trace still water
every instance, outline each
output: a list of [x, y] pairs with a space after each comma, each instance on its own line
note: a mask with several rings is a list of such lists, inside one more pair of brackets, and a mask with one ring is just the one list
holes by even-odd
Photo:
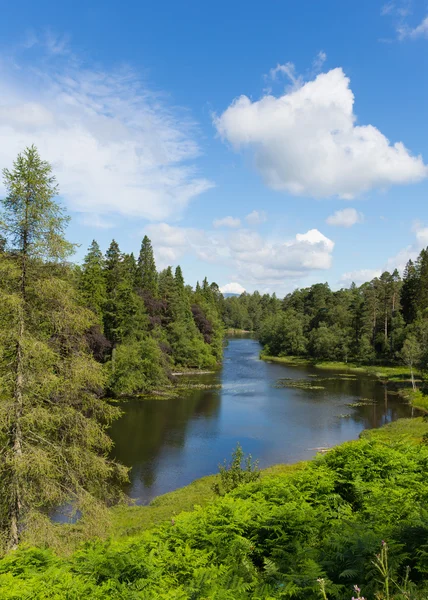
[[[145, 504], [156, 496], [188, 484], [195, 479], [218, 471], [218, 464], [230, 456], [238, 441], [246, 452], [258, 459], [262, 468], [277, 463], [288, 463], [309, 458], [315, 454], [318, 448], [332, 446], [347, 440], [356, 439], [363, 429], [378, 427], [395, 419], [411, 416], [411, 408], [397, 396], [387, 392], [386, 388], [376, 379], [361, 375], [342, 380], [331, 371], [320, 371], [313, 367], [298, 368], [259, 361], [260, 344], [250, 337], [234, 337], [229, 339], [225, 349], [222, 369], [218, 373], [191, 377], [193, 383], [222, 384], [221, 389], [195, 390], [172, 400], [131, 400], [122, 404], [124, 415], [112, 426], [111, 435], [115, 443], [114, 457], [131, 468], [130, 483], [126, 492], [140, 504]], [[305, 378], [315, 383], [314, 374], [325, 379], [320, 383], [325, 389], [319, 390], [284, 388], [275, 388], [278, 380], [286, 378], [301, 380]], [[363, 399], [373, 399], [374, 404], [356, 407], [347, 406]]]

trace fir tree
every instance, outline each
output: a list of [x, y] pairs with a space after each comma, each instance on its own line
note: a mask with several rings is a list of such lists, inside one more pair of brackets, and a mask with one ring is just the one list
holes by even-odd
[[64, 262], [74, 247], [63, 238], [68, 219], [56, 201], [57, 187], [50, 165], [39, 157], [33, 145], [18, 156], [11, 171], [4, 169], [4, 181], [8, 196], [2, 200], [1, 228], [7, 241], [7, 250], [0, 258], [2, 288], [0, 294], [0, 444], [2, 448], [2, 459], [0, 463], [0, 525], [10, 547], [16, 548], [28, 523], [43, 521], [48, 528], [46, 510], [71, 500], [77, 507], [91, 498], [111, 498], [114, 494], [112, 479], [123, 472], [105, 457], [111, 443], [104, 430], [117, 412], [95, 396], [95, 391], [104, 385], [101, 369], [89, 355], [84, 342], [84, 332], [93, 322], [92, 314], [79, 306], [69, 280], [69, 270]]
[[145, 291], [149, 293], [154, 297], [156, 297], [158, 292], [158, 274], [157, 274], [153, 251], [150, 239], [146, 235], [143, 239], [138, 259], [137, 282], [137, 287], [141, 287]]
[[104, 258], [97, 242], [93, 240], [85, 257], [81, 271], [79, 281], [79, 287], [82, 298], [85, 305], [92, 310], [102, 319], [103, 309], [107, 300], [106, 289], [106, 284], [103, 270], [104, 268]]
[[412, 323], [416, 318], [417, 314], [418, 296], [419, 280], [416, 268], [412, 260], [409, 260], [405, 268], [403, 275], [403, 283], [401, 291], [401, 302], [402, 312], [405, 322], [408, 324]]

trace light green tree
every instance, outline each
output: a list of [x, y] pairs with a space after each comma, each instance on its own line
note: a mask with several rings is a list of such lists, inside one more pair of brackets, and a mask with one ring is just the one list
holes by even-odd
[[64, 233], [68, 219], [55, 199], [57, 188], [51, 166], [41, 158], [33, 145], [18, 156], [11, 170], [5, 169], [3, 173], [7, 196], [1, 201], [0, 228], [6, 242], [5, 250], [0, 256], [0, 423], [0, 528], [8, 547], [16, 548], [23, 535], [38, 524], [43, 523], [42, 530], [50, 527], [46, 511], [69, 501], [77, 508], [113, 497], [117, 491], [114, 482], [125, 476], [125, 470], [109, 460], [106, 454], [112, 444], [105, 430], [117, 412], [96, 395], [104, 383], [101, 368], [90, 356], [84, 341], [84, 334], [94, 321], [93, 313], [80, 307], [70, 280], [70, 270], [66, 261], [74, 247], [64, 239]]

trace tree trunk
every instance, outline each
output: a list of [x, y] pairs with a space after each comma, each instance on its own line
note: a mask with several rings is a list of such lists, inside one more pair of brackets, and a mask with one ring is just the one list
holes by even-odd
[[19, 462], [22, 458], [22, 436], [21, 421], [23, 413], [24, 366], [23, 359], [23, 343], [25, 327], [24, 321], [26, 294], [27, 272], [28, 237], [28, 210], [31, 197], [31, 190], [29, 190], [26, 197], [25, 212], [25, 217], [22, 235], [21, 260], [21, 279], [20, 288], [22, 304], [19, 309], [18, 337], [16, 347], [15, 379], [14, 400], [14, 421], [12, 429], [12, 437], [11, 442], [13, 457], [13, 465], [11, 498], [9, 544], [12, 549], [17, 549], [19, 542], [19, 526], [22, 506], [21, 497], [21, 489], [19, 478]]
[[413, 367], [411, 364], [411, 379], [413, 391], [416, 391], [416, 386], [414, 376]]
[[14, 422], [12, 430], [12, 437], [11, 441], [13, 456], [13, 467], [11, 495], [9, 544], [12, 549], [17, 549], [19, 542], [19, 525], [21, 509], [21, 494], [19, 478], [18, 474], [19, 470], [18, 463], [22, 457], [22, 440], [21, 421], [23, 410], [23, 386], [24, 382], [23, 371], [23, 366], [22, 345], [24, 333], [24, 321], [21, 309], [20, 316], [17, 345], [16, 348], [16, 370], [14, 400]]

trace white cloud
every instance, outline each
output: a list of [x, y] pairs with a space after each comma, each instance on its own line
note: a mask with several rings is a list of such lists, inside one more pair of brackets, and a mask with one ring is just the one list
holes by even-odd
[[266, 221], [267, 220], [267, 216], [265, 212], [261, 211], [254, 210], [246, 216], [245, 219], [249, 225], [254, 226], [262, 223]]
[[364, 217], [362, 213], [357, 212], [357, 210], [353, 208], [347, 208], [345, 209], [336, 211], [335, 213], [329, 216], [326, 220], [327, 224], [334, 226], [349, 228], [358, 223], [363, 223]]
[[348, 286], [353, 282], [357, 285], [360, 285], [373, 279], [380, 276], [383, 272], [379, 269], [362, 269], [348, 272], [343, 274], [340, 280], [341, 284]]
[[402, 40], [406, 38], [412, 39], [412, 40], [420, 38], [428, 38], [428, 16], [422, 20], [420, 24], [413, 28], [410, 27], [406, 24], [399, 26], [398, 30], [398, 37]]
[[274, 68], [270, 69], [269, 73], [269, 77], [274, 81], [278, 78], [278, 74], [285, 75], [291, 82], [293, 88], [297, 88], [301, 86], [303, 82], [303, 78], [296, 73], [295, 65], [291, 62], [288, 62], [284, 64], [279, 64]]
[[344, 285], [348, 285], [353, 281], [358, 285], [381, 275], [385, 271], [393, 272], [396, 268], [402, 274], [409, 259], [415, 261], [423, 248], [428, 247], [428, 226], [424, 226], [421, 222], [415, 222], [413, 226], [413, 231], [415, 235], [415, 239], [413, 243], [406, 247], [401, 249], [396, 255], [388, 259], [381, 269], [365, 269], [344, 273], [339, 281]]
[[428, 227], [423, 225], [421, 222], [417, 221], [413, 224], [413, 230], [415, 237], [414, 243], [400, 250], [395, 256], [388, 259], [385, 269], [391, 271], [397, 268], [402, 273], [408, 261], [411, 260], [415, 261], [420, 253], [420, 251], [428, 246]]
[[321, 71], [324, 64], [327, 59], [327, 54], [323, 51], [319, 51], [316, 57], [313, 62], [313, 69], [316, 73], [317, 72]]
[[214, 220], [212, 225], [216, 228], [227, 227], [232, 228], [236, 228], [240, 226], [241, 222], [239, 218], [235, 218], [231, 216], [228, 216], [223, 218]]
[[240, 294], [238, 295], [245, 293], [246, 290], [243, 286], [236, 282], [231, 282], [219, 288], [223, 295], [224, 294]]
[[235, 151], [248, 150], [254, 155], [255, 166], [269, 187], [296, 195], [307, 195], [315, 197], [339, 196], [347, 200], [373, 188], [385, 188], [394, 184], [405, 184], [419, 181], [427, 176], [428, 170], [420, 156], [414, 158], [401, 142], [392, 143], [373, 125], [356, 125], [356, 117], [353, 111], [354, 96], [349, 86], [350, 82], [340, 67], [336, 68], [279, 97], [266, 95], [256, 102], [245, 96], [238, 97], [220, 116], [214, 118], [214, 123], [221, 137], [232, 144]]
[[234, 278], [246, 283], [277, 283], [287, 278], [300, 278], [313, 271], [330, 269], [334, 242], [315, 229], [310, 230], [303, 234], [298, 234], [293, 238], [285, 240], [281, 239], [264, 239], [257, 232], [243, 229], [233, 232], [204, 231], [199, 229], [171, 226], [165, 223], [150, 225], [144, 230], [152, 240], [157, 260], [162, 267], [180, 260], [184, 255], [191, 255], [207, 262], [222, 264], [232, 270]]
[[[42, 157], [52, 163], [60, 186], [61, 194], [70, 208], [80, 212], [101, 215], [113, 213], [159, 221], [181, 212], [193, 198], [212, 186], [210, 182], [198, 176], [193, 163], [200, 151], [195, 140], [195, 127], [183, 112], [169, 107], [165, 98], [147, 88], [129, 68], [110, 72], [83, 67], [67, 49], [64, 41], [51, 35], [44, 45], [49, 54], [40, 59], [40, 63], [27, 68], [26, 63], [7, 65], [5, 61], [0, 63], [0, 167], [9, 167], [16, 155], [32, 142], [37, 146]], [[32, 49], [39, 41], [33, 39], [26, 45], [32, 57], [40, 55]]]

